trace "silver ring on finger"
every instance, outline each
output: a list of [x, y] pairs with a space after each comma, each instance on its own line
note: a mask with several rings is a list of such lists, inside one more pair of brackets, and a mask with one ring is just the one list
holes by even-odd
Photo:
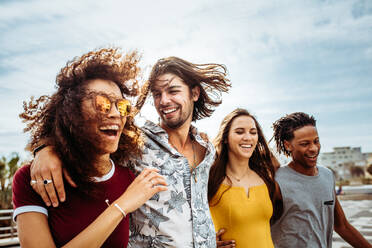
[[44, 186], [45, 185], [49, 184], [53, 182], [51, 179], [44, 179], [43, 182]]
[[155, 184], [153, 180], [151, 180], [152, 186], [152, 188], [155, 187]]
[[32, 186], [38, 182], [35, 180], [31, 180], [30, 183], [31, 187]]

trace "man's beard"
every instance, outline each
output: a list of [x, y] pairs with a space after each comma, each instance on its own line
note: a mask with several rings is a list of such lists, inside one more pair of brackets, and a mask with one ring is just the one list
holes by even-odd
[[176, 129], [182, 126], [188, 119], [192, 113], [193, 112], [189, 113], [183, 118], [182, 112], [181, 115], [177, 120], [173, 121], [166, 121], [163, 117], [162, 119], [163, 123], [169, 128], [172, 129]]

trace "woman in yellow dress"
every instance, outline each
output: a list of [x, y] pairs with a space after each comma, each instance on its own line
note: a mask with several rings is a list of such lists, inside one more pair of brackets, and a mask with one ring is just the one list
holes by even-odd
[[224, 232], [219, 238], [227, 242], [218, 242], [218, 247], [236, 247], [247, 248], [251, 247], [268, 248], [274, 247], [271, 237], [270, 226], [270, 220], [277, 218], [279, 208], [273, 207], [276, 203], [275, 199], [277, 186], [274, 179], [275, 173], [274, 161], [270, 150], [263, 134], [262, 130], [257, 121], [249, 112], [243, 109], [236, 109], [225, 117], [222, 122], [217, 136], [214, 142], [217, 153], [217, 157], [211, 169], [210, 173], [208, 189], [208, 196], [211, 214], [215, 226], [216, 232], [224, 228]]

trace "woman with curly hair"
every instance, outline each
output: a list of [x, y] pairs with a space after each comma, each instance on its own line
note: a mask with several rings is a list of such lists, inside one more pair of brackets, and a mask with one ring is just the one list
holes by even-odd
[[20, 115], [28, 124], [25, 131], [31, 131], [31, 146], [36, 146], [43, 136], [42, 143], [52, 146], [62, 160], [64, 168], [76, 184], [75, 188], [66, 183], [67, 199], [56, 208], [45, 205], [42, 198], [32, 189], [32, 184], [46, 191], [50, 190], [53, 178], [37, 178], [31, 181], [29, 164], [18, 169], [13, 181], [13, 189], [14, 217], [17, 222], [21, 247], [127, 247], [129, 232], [129, 221], [127, 215], [139, 207], [156, 193], [167, 189], [165, 179], [154, 169], [146, 169], [136, 177], [126, 167], [116, 166], [124, 164], [131, 158], [141, 157], [141, 132], [134, 124], [134, 111], [126, 97], [138, 95], [137, 81], [139, 56], [134, 52], [124, 55], [117, 49], [112, 48], [90, 52], [70, 62], [61, 70], [56, 79], [57, 91], [50, 97], [42, 96], [35, 103], [32, 99], [29, 104], [24, 104], [24, 112]]
[[214, 141], [216, 149], [217, 157], [211, 168], [208, 187], [208, 198], [212, 217], [216, 231], [220, 230], [217, 235], [222, 237], [223, 241], [218, 241], [218, 247], [243, 247], [247, 248], [252, 247], [274, 247], [271, 237], [270, 230], [270, 219], [274, 219], [279, 213], [279, 209], [275, 208], [276, 202], [275, 198], [277, 186], [274, 179], [275, 173], [275, 167], [273, 163], [272, 153], [269, 149], [261, 128], [254, 116], [244, 109], [238, 108], [226, 116], [223, 120], [220, 126], [219, 132]]

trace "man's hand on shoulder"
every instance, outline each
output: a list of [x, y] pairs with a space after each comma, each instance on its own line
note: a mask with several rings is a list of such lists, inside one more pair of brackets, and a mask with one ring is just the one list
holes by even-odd
[[33, 161], [31, 165], [31, 185], [36, 192], [40, 195], [47, 206], [53, 205], [54, 207], [58, 207], [59, 201], [63, 202], [66, 198], [64, 188], [62, 172], [64, 174], [67, 181], [74, 187], [77, 187], [68, 175], [66, 171], [63, 170], [61, 160], [59, 159], [52, 146], [47, 146], [36, 153]]

